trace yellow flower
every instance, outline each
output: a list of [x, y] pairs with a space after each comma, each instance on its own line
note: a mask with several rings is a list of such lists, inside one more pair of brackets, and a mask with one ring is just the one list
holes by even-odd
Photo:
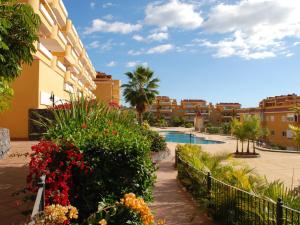
[[78, 219], [78, 211], [76, 207], [70, 206], [69, 207], [69, 218], [72, 219]]
[[107, 225], [107, 221], [104, 219], [103, 219], [99, 221], [99, 224], [102, 225]]

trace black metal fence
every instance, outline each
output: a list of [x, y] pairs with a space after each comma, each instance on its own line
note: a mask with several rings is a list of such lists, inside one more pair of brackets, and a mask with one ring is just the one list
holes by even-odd
[[200, 201], [207, 206], [208, 212], [214, 219], [228, 225], [300, 225], [300, 211], [287, 207], [279, 197], [276, 203], [269, 199], [261, 197], [249, 192], [240, 189], [225, 183], [213, 177], [209, 173], [199, 170], [189, 163], [181, 159], [179, 155], [176, 152], [176, 165], [178, 169], [178, 177], [187, 187], [192, 194]]
[[45, 206], [45, 184], [46, 176], [44, 175], [41, 177], [40, 177], [38, 185], [39, 185], [39, 187], [35, 201], [33, 209], [31, 216], [31, 222], [27, 225], [35, 225], [35, 218], [38, 214], [44, 210]]

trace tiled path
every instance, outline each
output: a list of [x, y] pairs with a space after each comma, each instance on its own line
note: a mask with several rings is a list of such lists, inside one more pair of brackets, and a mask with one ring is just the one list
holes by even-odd
[[26, 177], [28, 173], [28, 169], [27, 165], [29, 161], [28, 157], [21, 156], [17, 157], [17, 156], [12, 157], [15, 153], [23, 154], [31, 151], [31, 147], [35, 142], [20, 141], [16, 142], [12, 142], [12, 147], [9, 152], [5, 155], [3, 159], [0, 159], [0, 225], [22, 224], [27, 217], [22, 214], [25, 210], [32, 209], [32, 202], [28, 203], [23, 203], [24, 194], [14, 196], [12, 195], [25, 187], [26, 183]]
[[176, 178], [177, 172], [174, 167], [174, 148], [171, 152], [171, 156], [161, 162], [159, 166], [159, 170], [157, 172], [157, 182], [155, 186], [154, 193], [154, 202], [151, 207], [155, 214], [156, 219], [165, 219], [167, 225], [211, 225], [215, 224], [208, 218], [203, 210], [199, 209], [195, 203], [192, 199], [191, 195], [184, 190], [182, 186], [178, 183]]

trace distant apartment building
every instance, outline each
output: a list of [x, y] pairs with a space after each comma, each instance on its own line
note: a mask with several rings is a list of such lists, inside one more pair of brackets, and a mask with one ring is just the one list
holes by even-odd
[[216, 103], [215, 110], [219, 112], [220, 112], [220, 123], [223, 123], [230, 122], [235, 118], [239, 119], [239, 116], [238, 111], [241, 107], [241, 104], [239, 103], [218, 103], [217, 105]]
[[158, 119], [163, 119], [170, 120], [177, 108], [177, 103], [175, 99], [172, 99], [166, 96], [157, 96], [153, 104], [149, 107], [149, 111], [153, 113], [156, 117]]
[[60, 0], [45, 1], [41, 0], [23, 0], [24, 4], [30, 4], [35, 12], [40, 16], [41, 22], [38, 34], [39, 36], [39, 41], [35, 43], [37, 51], [34, 55], [34, 60], [32, 65], [23, 65], [22, 74], [13, 82], [14, 96], [11, 108], [0, 115], [0, 127], [9, 127], [12, 138], [28, 138], [28, 110], [45, 108], [54, 104], [60, 104], [68, 100], [71, 94], [81, 95], [90, 98], [95, 98], [93, 91], [96, 87], [94, 80], [96, 77], [96, 71], [82, 43], [72, 22], [68, 17], [68, 13], [62, 1]]
[[267, 141], [270, 143], [285, 147], [288, 149], [294, 149], [297, 147], [295, 142], [293, 139], [293, 132], [289, 128], [289, 124], [295, 125], [299, 125], [299, 115], [295, 112], [293, 108], [300, 104], [300, 96], [294, 94], [286, 95], [265, 98], [259, 103], [259, 107], [255, 108], [245, 109], [241, 109], [239, 112], [242, 121], [246, 115], [258, 115], [261, 119], [262, 127], [269, 129], [269, 135]]
[[179, 114], [182, 118], [183, 117], [186, 122], [190, 122], [193, 123], [196, 115], [198, 113], [201, 111], [203, 112], [203, 115], [210, 112], [207, 110], [207, 103], [205, 100], [197, 99], [185, 99], [181, 101], [181, 104], [178, 109], [180, 111]]
[[97, 72], [96, 79], [95, 77], [94, 81], [96, 84], [96, 89], [92, 91], [95, 95], [97, 100], [108, 104], [113, 103], [119, 105], [121, 104], [121, 98], [120, 94], [121, 82], [120, 80], [113, 80], [111, 75], [108, 75], [102, 72]]

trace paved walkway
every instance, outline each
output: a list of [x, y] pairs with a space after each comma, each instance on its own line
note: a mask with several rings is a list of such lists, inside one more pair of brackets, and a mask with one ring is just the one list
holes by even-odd
[[196, 203], [192, 199], [191, 195], [185, 191], [181, 185], [177, 181], [177, 172], [174, 167], [174, 161], [175, 157], [174, 148], [171, 148], [171, 155], [160, 163], [159, 168], [157, 172], [157, 181], [154, 190], [154, 202], [151, 206], [151, 209], [154, 211], [156, 219], [165, 219], [167, 225], [211, 225], [215, 224], [207, 217], [204, 211], [197, 207]]
[[12, 142], [12, 147], [9, 152], [5, 155], [3, 159], [0, 159], [0, 221], [0, 225], [22, 224], [28, 217], [23, 214], [26, 211], [31, 210], [33, 206], [32, 202], [25, 203], [22, 199], [26, 196], [24, 194], [14, 195], [25, 187], [26, 183], [26, 177], [28, 174], [28, 167], [29, 157], [25, 157], [21, 154], [29, 153], [31, 150], [31, 146], [37, 142], [21, 141], [17, 142]]

